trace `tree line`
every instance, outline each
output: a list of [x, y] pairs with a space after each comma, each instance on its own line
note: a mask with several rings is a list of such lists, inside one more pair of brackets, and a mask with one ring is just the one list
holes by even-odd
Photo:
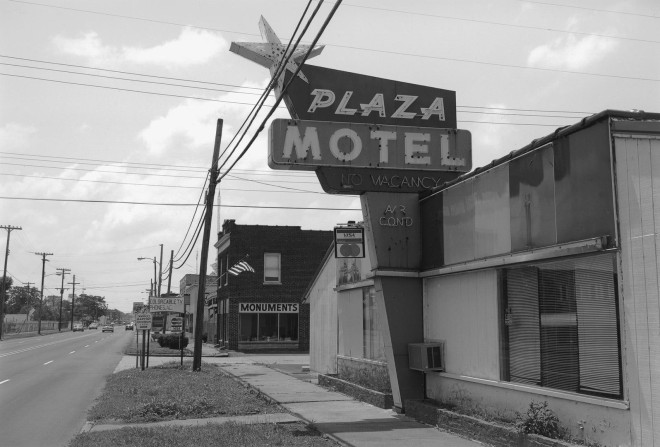
[[[11, 278], [7, 278], [7, 283], [5, 289], [6, 298], [4, 302], [4, 314], [24, 314], [28, 320], [39, 320], [40, 288], [25, 286], [13, 286]], [[101, 316], [107, 316], [110, 321], [118, 321], [123, 319], [124, 314], [116, 309], [109, 309], [104, 297], [82, 293], [75, 296], [74, 307], [74, 321], [79, 321], [87, 323], [98, 320]], [[41, 321], [60, 321], [60, 307], [62, 322], [71, 321], [71, 300], [66, 297], [61, 301], [60, 295], [50, 295], [44, 297], [41, 309]]]

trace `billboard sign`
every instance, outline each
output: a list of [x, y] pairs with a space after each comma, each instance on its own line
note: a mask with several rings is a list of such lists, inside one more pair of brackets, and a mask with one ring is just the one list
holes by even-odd
[[184, 298], [180, 296], [159, 297], [151, 296], [150, 295], [149, 300], [150, 312], [171, 312], [184, 313]]

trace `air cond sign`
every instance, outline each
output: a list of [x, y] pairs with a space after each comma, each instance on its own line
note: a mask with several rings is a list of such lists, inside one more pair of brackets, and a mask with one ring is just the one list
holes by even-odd
[[468, 172], [471, 168], [471, 137], [469, 132], [465, 130], [365, 124], [358, 123], [325, 122], [279, 119], [273, 121], [270, 129], [269, 166], [274, 169], [288, 169], [313, 170], [321, 166], [368, 168], [388, 168], [399, 169]]

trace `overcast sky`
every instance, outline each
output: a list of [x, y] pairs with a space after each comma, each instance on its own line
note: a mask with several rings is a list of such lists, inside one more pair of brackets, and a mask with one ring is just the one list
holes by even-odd
[[[195, 213], [212, 156], [216, 119], [224, 119], [223, 151], [231, 140], [269, 80], [269, 70], [229, 52], [231, 41], [263, 42], [257, 25], [262, 14], [285, 43], [290, 37], [308, 1], [300, 0], [200, 0], [193, 2], [162, 0], [44, 0], [40, 2], [0, 0], [0, 224], [23, 227], [11, 233], [8, 272], [17, 286], [41, 284], [41, 252], [52, 253], [46, 266], [45, 295], [59, 294], [60, 280], [55, 269], [68, 268], [76, 277], [76, 292], [105, 296], [110, 307], [129, 312], [132, 302], [146, 300], [154, 263], [137, 259], [159, 257], [162, 243], [167, 267], [171, 249], [176, 253], [171, 287], [176, 293], [181, 276], [198, 271], [201, 245], [188, 246], [200, 215]], [[343, 3], [318, 42], [326, 47], [310, 64], [457, 91], [458, 127], [472, 133], [473, 164], [475, 168], [589, 115], [606, 109], [660, 111], [660, 3], [652, 0], [634, 1], [586, 0], [582, 1], [482, 0], [417, 1], [353, 0]], [[337, 223], [361, 219], [358, 197], [324, 195], [313, 173], [272, 171], [267, 166], [267, 140], [265, 131], [220, 185], [221, 207], [214, 209], [214, 223], [233, 218], [240, 224], [298, 225], [305, 229], [331, 230]], [[310, 43], [332, 6], [324, 4], [303, 41]], [[5, 253], [7, 232], [0, 229], [0, 249]], [[289, 117], [282, 107], [272, 118]]]

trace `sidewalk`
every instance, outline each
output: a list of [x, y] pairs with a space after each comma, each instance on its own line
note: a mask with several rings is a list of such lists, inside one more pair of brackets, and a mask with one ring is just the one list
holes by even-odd
[[412, 419], [389, 410], [384, 410], [362, 402], [357, 401], [341, 393], [329, 391], [322, 387], [296, 378], [266, 366], [256, 363], [238, 363], [222, 362], [223, 369], [262, 393], [305, 421], [314, 425], [317, 429], [343, 444], [356, 447], [364, 446], [467, 447], [483, 446], [484, 444], [463, 438], [417, 422]]
[[[314, 375], [306, 374], [290, 374], [294, 371], [302, 371], [302, 365], [309, 365], [309, 356], [300, 354], [284, 355], [247, 355], [223, 357], [214, 356], [218, 351], [208, 344], [202, 348], [203, 362], [216, 364], [242, 382], [259, 391], [268, 398], [278, 403], [296, 417], [315, 426], [318, 430], [344, 445], [359, 447], [383, 446], [448, 447], [484, 447], [482, 443], [463, 438], [424, 424], [390, 410], [384, 410], [356, 400], [346, 395], [328, 390], [307, 380]], [[130, 368], [135, 368], [135, 357], [125, 356], [116, 367], [115, 372]], [[150, 357], [150, 367], [175, 360], [170, 357]], [[198, 424], [200, 420], [191, 420], [188, 425]], [[220, 419], [212, 422], [222, 423]]]

